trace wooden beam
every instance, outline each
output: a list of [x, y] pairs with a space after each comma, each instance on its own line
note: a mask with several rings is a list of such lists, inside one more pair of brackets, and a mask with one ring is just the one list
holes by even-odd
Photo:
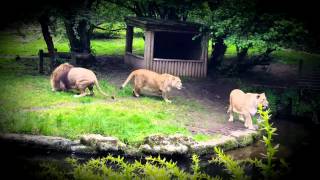
[[209, 38], [207, 33], [205, 33], [202, 38], [201, 47], [201, 52], [202, 50], [201, 56], [201, 60], [204, 61], [203, 71], [202, 73], [202, 77], [206, 77], [207, 73], [207, 68], [208, 68], [207, 66], [208, 62], [207, 64], [208, 58], [208, 42]]
[[145, 68], [150, 69], [152, 68], [152, 62], [154, 54], [154, 32], [150, 31], [146, 31], [145, 34], [145, 47], [144, 54]]

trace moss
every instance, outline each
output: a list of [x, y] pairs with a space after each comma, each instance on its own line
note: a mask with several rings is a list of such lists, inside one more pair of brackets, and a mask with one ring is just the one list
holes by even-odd
[[239, 147], [243, 147], [253, 143], [254, 141], [254, 139], [252, 135], [251, 134], [249, 135], [245, 135], [238, 138], [237, 139]]
[[238, 141], [235, 139], [231, 139], [227, 141], [220, 145], [218, 146], [220, 147], [224, 150], [229, 150], [234, 149], [238, 147]]

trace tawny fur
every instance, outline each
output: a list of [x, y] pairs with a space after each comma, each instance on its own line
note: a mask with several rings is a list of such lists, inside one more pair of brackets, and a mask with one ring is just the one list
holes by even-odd
[[233, 113], [238, 113], [239, 115], [239, 120], [244, 121], [244, 126], [250, 129], [255, 130], [255, 129], [252, 122], [252, 117], [256, 114], [258, 106], [258, 105], [262, 105], [264, 108], [268, 107], [268, 102], [265, 93], [258, 94], [256, 93], [245, 93], [242, 91], [238, 89], [234, 89], [230, 94], [230, 100], [229, 98], [230, 104], [228, 109], [229, 117], [229, 121], [233, 121]]
[[134, 79], [134, 87], [133, 92], [134, 96], [139, 97], [142, 89], [146, 89], [161, 94], [163, 98], [166, 102], [171, 102], [167, 97], [167, 93], [171, 91], [171, 88], [176, 88], [180, 90], [182, 87], [181, 79], [179, 77], [168, 74], [159, 74], [155, 72], [149, 70], [143, 69], [140, 69], [133, 71], [122, 85], [121, 88], [125, 87], [128, 82], [132, 79]]
[[74, 66], [70, 64], [66, 63], [60, 65], [52, 72], [50, 80], [52, 89], [52, 91], [58, 91], [65, 90], [69, 89], [68, 80], [67, 81], [67, 76], [69, 72]]
[[[108, 97], [108, 95], [102, 91], [100, 87], [97, 79], [95, 75], [91, 70], [79, 67], [75, 67], [67, 63], [64, 63], [59, 66], [55, 69], [51, 75], [51, 80], [50, 78], [51, 83], [52, 91], [59, 91], [63, 90], [63, 91], [71, 89], [76, 89], [80, 91], [80, 95], [75, 95], [75, 97], [82, 97], [88, 95], [94, 95], [93, 88], [95, 84], [100, 93], [107, 97]], [[90, 93], [88, 94], [84, 93], [87, 87], [90, 91]], [[112, 95], [111, 98], [115, 98]]]

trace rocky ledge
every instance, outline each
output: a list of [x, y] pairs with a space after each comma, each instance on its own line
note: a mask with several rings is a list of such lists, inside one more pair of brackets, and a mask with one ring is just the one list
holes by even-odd
[[237, 130], [232, 132], [228, 136], [220, 135], [208, 141], [202, 142], [197, 142], [191, 137], [180, 135], [172, 135], [168, 136], [160, 135], [154, 135], [146, 137], [141, 145], [137, 147], [128, 146], [116, 138], [103, 136], [98, 134], [89, 134], [81, 136], [79, 140], [70, 140], [65, 138], [39, 135], [15, 134], [0, 134], [0, 139], [2, 142], [18, 144], [20, 146], [39, 149], [42, 150], [50, 150], [80, 154], [96, 154], [110, 152], [125, 154], [131, 156], [139, 156], [149, 154], [161, 154], [168, 155], [179, 154], [188, 156], [194, 154], [202, 155], [207, 154], [213, 154], [213, 148], [217, 146], [225, 150], [228, 150], [249, 145], [259, 138], [259, 134], [257, 131], [247, 130]]

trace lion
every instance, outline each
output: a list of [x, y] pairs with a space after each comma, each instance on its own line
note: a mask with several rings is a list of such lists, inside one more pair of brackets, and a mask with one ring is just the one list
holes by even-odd
[[230, 96], [230, 104], [227, 113], [229, 113], [229, 121], [232, 122], [233, 120], [233, 113], [238, 113], [239, 115], [239, 120], [244, 121], [244, 126], [249, 129], [254, 130], [256, 130], [255, 129], [252, 122], [252, 117], [256, 114], [258, 106], [261, 105], [265, 110], [268, 106], [268, 102], [265, 93], [258, 94], [256, 93], [245, 93], [239, 89], [235, 89], [231, 91]]
[[120, 88], [120, 89], [124, 88], [129, 81], [133, 78], [134, 78], [134, 85], [133, 94], [136, 98], [140, 96], [141, 89], [146, 89], [161, 94], [163, 99], [168, 103], [172, 103], [170, 102], [172, 101], [167, 98], [167, 93], [170, 92], [173, 87], [178, 89], [178, 90], [182, 89], [182, 83], [180, 78], [179, 77], [168, 74], [159, 74], [155, 72], [149, 70], [143, 69], [139, 69], [132, 72], [125, 81]]
[[[50, 80], [52, 89], [52, 91], [66, 91], [72, 89], [76, 89], [80, 91], [80, 95], [74, 95], [74, 97], [82, 97], [87, 95], [93, 95], [94, 95], [93, 88], [95, 84], [100, 93], [107, 97], [109, 97], [107, 94], [102, 91], [100, 87], [97, 79], [95, 74], [91, 70], [79, 67], [75, 67], [69, 63], [65, 63], [60, 65], [52, 72]], [[87, 87], [90, 91], [90, 93], [88, 94], [85, 91]], [[112, 99], [114, 99], [114, 96], [111, 96]]]

